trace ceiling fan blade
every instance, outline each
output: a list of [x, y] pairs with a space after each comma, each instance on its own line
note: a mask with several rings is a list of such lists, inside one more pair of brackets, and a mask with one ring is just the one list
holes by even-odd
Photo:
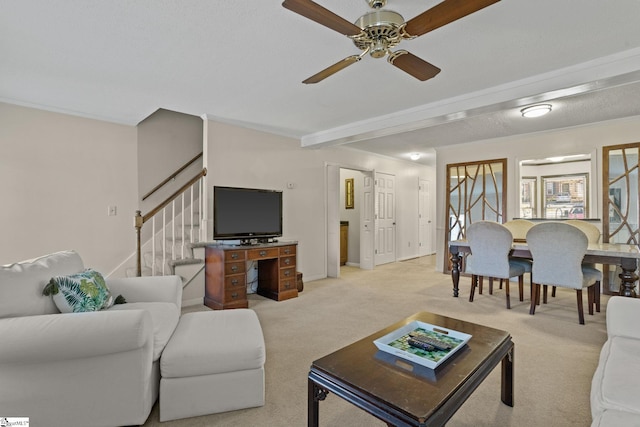
[[421, 81], [425, 81], [434, 77], [441, 71], [439, 68], [412, 54], [405, 50], [399, 50], [389, 54], [388, 58], [388, 62], [416, 78]]
[[310, 0], [285, 0], [282, 4], [282, 6], [307, 18], [347, 36], [354, 36], [362, 32], [361, 28], [339, 16], [325, 8]]
[[493, 4], [501, 0], [444, 0], [436, 6], [411, 19], [406, 23], [405, 30], [408, 35], [415, 37], [419, 36], [443, 26], [477, 11]]
[[360, 55], [354, 55], [346, 58], [334, 64], [314, 75], [306, 79], [301, 83], [310, 84], [317, 83], [334, 74], [350, 65], [359, 61], [363, 57]]

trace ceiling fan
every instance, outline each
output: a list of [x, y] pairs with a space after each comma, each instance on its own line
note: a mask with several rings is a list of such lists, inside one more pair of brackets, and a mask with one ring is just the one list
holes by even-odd
[[434, 77], [442, 70], [405, 50], [390, 51], [403, 40], [415, 38], [484, 8], [501, 0], [445, 0], [428, 10], [406, 22], [400, 14], [390, 10], [382, 9], [386, 4], [386, 0], [366, 0], [373, 11], [365, 14], [352, 23], [310, 0], [284, 0], [283, 7], [349, 37], [363, 53], [347, 57], [303, 81], [307, 84], [317, 83], [352, 64], [358, 62], [368, 53], [375, 58], [387, 57], [388, 62], [423, 82]]

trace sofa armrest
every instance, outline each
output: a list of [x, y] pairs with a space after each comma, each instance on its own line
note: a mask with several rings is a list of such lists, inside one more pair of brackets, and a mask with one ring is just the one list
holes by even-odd
[[121, 278], [107, 278], [106, 283], [115, 298], [120, 294], [125, 298], [127, 302], [170, 302], [176, 304], [180, 310], [182, 303], [182, 283], [180, 277], [175, 275], [169, 276], [152, 276]]
[[607, 332], [609, 337], [616, 336], [623, 336], [633, 338], [640, 339], [640, 329], [638, 325], [640, 321], [640, 299], [617, 296], [612, 296], [607, 303], [607, 311], [606, 315], [607, 327]]
[[126, 311], [107, 311], [29, 316], [0, 319], [0, 334], [2, 345], [0, 356], [0, 365], [15, 363], [24, 364], [76, 359], [126, 352], [148, 346], [150, 356], [153, 343], [153, 327], [150, 313], [144, 310], [130, 310]]

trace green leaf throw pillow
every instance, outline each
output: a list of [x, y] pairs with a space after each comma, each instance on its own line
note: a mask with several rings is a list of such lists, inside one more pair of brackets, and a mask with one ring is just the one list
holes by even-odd
[[114, 299], [106, 284], [102, 275], [98, 272], [92, 269], [87, 269], [84, 271], [73, 275], [53, 277], [43, 290], [43, 295], [53, 295], [53, 301], [62, 313], [97, 311], [111, 307], [114, 303]]

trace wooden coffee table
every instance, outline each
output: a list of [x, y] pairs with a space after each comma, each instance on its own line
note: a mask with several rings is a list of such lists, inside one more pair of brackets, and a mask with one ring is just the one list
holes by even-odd
[[[319, 426], [319, 401], [324, 400], [330, 391], [392, 426], [440, 426], [446, 423], [471, 394], [498, 364], [502, 363], [501, 401], [509, 406], [513, 406], [513, 379], [514, 345], [508, 332], [426, 312], [416, 314], [313, 362], [308, 377], [308, 426]], [[468, 344], [435, 369], [430, 369], [378, 350], [373, 341], [415, 320], [473, 335]]]

